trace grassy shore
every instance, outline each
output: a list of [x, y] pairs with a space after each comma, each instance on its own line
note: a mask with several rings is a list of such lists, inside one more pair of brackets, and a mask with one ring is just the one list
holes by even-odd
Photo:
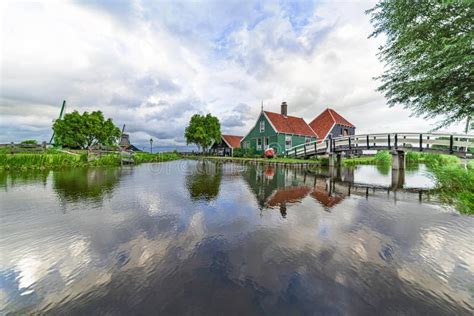
[[[49, 150], [48, 152], [41, 154], [30, 154], [26, 153], [16, 154], [0, 154], [0, 170], [33, 170], [56, 169], [76, 167], [97, 166], [119, 166], [121, 163], [121, 159], [118, 153], [113, 153], [105, 155], [91, 161], [88, 161], [86, 153], [74, 154], [70, 154], [53, 150]], [[177, 153], [160, 153], [156, 154], [144, 153], [134, 153], [134, 159], [135, 163], [157, 162], [161, 162], [179, 159], [181, 158]]]
[[366, 165], [382, 165], [387, 164], [388, 166], [391, 162], [391, 154], [387, 151], [380, 151], [374, 156], [370, 156], [351, 158], [347, 158], [343, 159], [343, 163], [345, 166]]

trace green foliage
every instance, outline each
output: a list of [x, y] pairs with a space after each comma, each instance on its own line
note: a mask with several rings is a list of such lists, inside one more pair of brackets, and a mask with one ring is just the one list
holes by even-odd
[[375, 29], [371, 36], [375, 37], [381, 34], [386, 34], [386, 43], [380, 49], [379, 57], [385, 64], [387, 71], [379, 78], [382, 83], [378, 90], [384, 92], [390, 106], [400, 104], [412, 110], [417, 115], [421, 115], [427, 118], [444, 117], [439, 127], [473, 117], [474, 63], [473, 55], [474, 27], [474, 1], [403, 1], [381, 0], [372, 8], [366, 12], [371, 15], [371, 20]]
[[134, 156], [135, 163], [157, 162], [161, 162], [175, 160], [180, 159], [181, 157], [177, 152], [165, 153], [160, 153], [154, 154], [148, 153], [142, 152], [144, 153], [135, 153]]
[[243, 157], [250, 158], [255, 158], [256, 156], [256, 149], [253, 147], [249, 147], [251, 148], [246, 148], [242, 149]]
[[240, 148], [234, 148], [233, 151], [233, 157], [243, 157], [244, 155], [244, 153], [242, 149]]
[[[24, 170], [29, 169], [34, 170], [57, 169], [73, 167], [98, 166], [121, 166], [121, 158], [119, 153], [113, 153], [105, 155], [91, 161], [88, 161], [86, 152], [79, 155], [73, 155], [55, 151], [43, 154], [0, 154], [0, 170]], [[161, 162], [180, 159], [181, 157], [174, 153], [160, 153], [156, 154], [144, 153], [134, 153], [134, 159], [135, 163], [156, 162]]]
[[369, 156], [363, 157], [351, 158], [343, 159], [343, 164], [347, 166], [362, 165], [390, 165], [391, 163], [391, 154], [387, 151], [378, 151], [376, 155], [371, 157]]
[[409, 163], [419, 163], [423, 161], [424, 161], [424, 154], [421, 152], [417, 152], [413, 151], [411, 152], [407, 152], [406, 155], [406, 162]]
[[55, 144], [71, 148], [79, 148], [84, 149], [98, 144], [102, 145], [111, 146], [116, 145], [121, 133], [120, 129], [114, 125], [113, 121], [109, 117], [106, 121], [101, 111], [96, 111], [89, 113], [85, 111], [82, 115], [75, 111], [74, 112], [66, 114], [63, 119], [56, 120], [53, 126], [53, 129], [55, 133]]
[[196, 114], [191, 117], [189, 125], [185, 128], [185, 136], [187, 144], [195, 144], [205, 152], [214, 142], [220, 142], [221, 137], [220, 124], [218, 119], [210, 114], [204, 115]]
[[460, 160], [458, 157], [449, 155], [429, 153], [417, 152], [408, 152], [406, 155], [407, 163], [424, 163], [430, 167], [434, 167], [442, 165], [460, 165]]
[[37, 141], [35, 140], [25, 140], [21, 142], [21, 144], [34, 145], [38, 144], [37, 143]]
[[470, 167], [465, 169], [457, 164], [440, 164], [431, 169], [437, 183], [437, 189], [440, 195], [442, 201], [455, 205], [460, 212], [468, 214], [474, 214], [474, 168]]
[[387, 165], [391, 164], [392, 160], [392, 158], [390, 152], [386, 151], [378, 151], [374, 158], [375, 164], [383, 164]]

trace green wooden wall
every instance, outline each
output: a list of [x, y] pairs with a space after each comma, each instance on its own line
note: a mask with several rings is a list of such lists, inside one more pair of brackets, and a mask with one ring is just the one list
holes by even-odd
[[[288, 134], [278, 133], [273, 129], [271, 125], [268, 121], [263, 113], [261, 113], [257, 122], [256, 126], [254, 126], [248, 135], [243, 139], [241, 143], [241, 147], [245, 150], [245, 144], [248, 143], [251, 149], [255, 150], [255, 154], [259, 155], [263, 154], [265, 146], [265, 137], [269, 137], [269, 146], [275, 150], [277, 154], [281, 156], [285, 154], [285, 139]], [[295, 135], [291, 135], [292, 139], [292, 146], [300, 145], [304, 143], [306, 138], [305, 136]], [[256, 149], [257, 142], [257, 138], [262, 138], [262, 149], [260, 150]], [[265, 127], [264, 132], [260, 132], [260, 121], [264, 121]], [[312, 136], [311, 141], [316, 140], [316, 138]]]

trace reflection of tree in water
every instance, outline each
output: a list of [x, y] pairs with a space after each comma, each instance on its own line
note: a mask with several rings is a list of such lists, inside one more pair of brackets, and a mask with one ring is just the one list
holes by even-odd
[[383, 175], [389, 175], [391, 168], [391, 164], [377, 164], [376, 167], [379, 172]]
[[40, 183], [46, 186], [48, 176], [50, 171], [35, 171], [30, 170], [28, 171], [20, 171], [10, 172], [0, 171], [0, 188], [8, 189], [9, 187], [13, 187], [19, 185], [34, 183]]
[[84, 199], [98, 200], [101, 201], [105, 194], [110, 194], [119, 182], [120, 174], [120, 169], [116, 168], [80, 168], [64, 171], [53, 172], [53, 188], [61, 198], [70, 201], [76, 201]]
[[208, 201], [212, 200], [218, 196], [222, 179], [222, 165], [216, 163], [212, 163], [207, 161], [203, 161], [197, 163], [196, 167], [190, 174], [186, 176], [186, 186], [193, 200], [204, 200]]

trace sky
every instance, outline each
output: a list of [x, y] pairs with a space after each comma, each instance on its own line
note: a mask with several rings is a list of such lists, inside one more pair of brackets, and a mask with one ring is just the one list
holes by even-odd
[[[288, 102], [288, 114], [304, 118], [308, 123], [327, 107], [333, 108], [357, 127], [357, 133], [378, 132], [425, 132], [434, 128], [437, 122], [415, 117], [401, 106], [389, 108], [383, 95], [375, 90], [380, 83], [373, 79], [384, 71], [377, 57], [378, 47], [383, 44], [383, 38], [368, 38], [373, 30], [365, 11], [374, 5], [373, 1], [212, 1], [86, 0], [82, 1], [2, 1], [0, 8], [0, 143], [18, 142], [25, 139], [50, 140], [52, 121], [58, 117], [62, 101], [67, 100], [66, 112], [101, 110], [120, 127], [125, 123], [132, 142], [140, 147], [147, 146], [150, 138], [154, 138], [154, 147], [171, 148], [185, 146], [184, 130], [192, 115], [210, 113], [218, 117], [224, 134], [245, 135], [255, 123], [262, 104], [265, 110], [279, 112], [282, 100]], [[459, 124], [444, 130], [461, 132], [463, 125]]]

